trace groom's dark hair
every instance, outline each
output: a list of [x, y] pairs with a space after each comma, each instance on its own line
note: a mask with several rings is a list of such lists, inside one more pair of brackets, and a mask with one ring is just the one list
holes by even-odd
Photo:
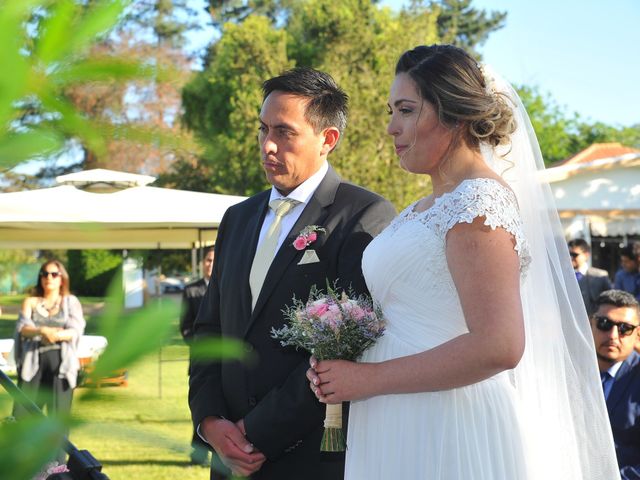
[[268, 95], [275, 91], [280, 91], [309, 99], [305, 111], [305, 117], [317, 133], [329, 127], [336, 127], [342, 136], [346, 127], [348, 108], [348, 96], [337, 84], [329, 74], [307, 67], [296, 67], [264, 82], [262, 86], [264, 102]]

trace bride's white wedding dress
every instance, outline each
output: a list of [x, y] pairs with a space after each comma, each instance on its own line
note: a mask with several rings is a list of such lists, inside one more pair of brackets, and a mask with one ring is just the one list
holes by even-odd
[[[509, 372], [504, 372], [481, 382], [452, 390], [412, 394], [385, 395], [351, 403], [348, 432], [346, 478], [350, 480], [398, 479], [409, 480], [523, 480], [531, 478], [525, 459], [521, 416]], [[362, 362], [378, 362], [428, 350], [468, 331], [457, 292], [447, 265], [445, 246], [447, 232], [459, 222], [471, 222], [478, 217], [484, 217], [485, 224], [493, 228], [502, 228], [512, 234], [521, 264], [521, 276], [525, 275], [530, 259], [527, 243], [523, 236], [517, 204], [513, 192], [494, 179], [466, 179], [454, 190], [436, 199], [432, 207], [420, 214], [413, 211], [415, 204], [408, 207], [365, 249], [362, 265], [367, 284], [373, 298], [381, 305], [388, 326], [383, 337], [363, 355]]]

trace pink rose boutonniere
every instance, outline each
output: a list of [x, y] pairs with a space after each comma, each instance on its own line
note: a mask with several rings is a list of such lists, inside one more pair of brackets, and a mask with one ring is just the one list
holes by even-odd
[[293, 243], [294, 248], [299, 251], [303, 250], [310, 245], [316, 241], [319, 232], [327, 232], [324, 228], [317, 225], [309, 225], [302, 229]]

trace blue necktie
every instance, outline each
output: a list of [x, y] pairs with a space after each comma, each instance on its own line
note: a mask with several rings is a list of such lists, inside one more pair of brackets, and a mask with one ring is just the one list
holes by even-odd
[[605, 398], [606, 399], [608, 399], [613, 383], [614, 377], [613, 377], [607, 372], [602, 372], [600, 373], [601, 377], [603, 390]]
[[580, 273], [582, 272], [576, 271], [575, 272], [576, 278], [579, 282], [584, 276], [584, 274]]

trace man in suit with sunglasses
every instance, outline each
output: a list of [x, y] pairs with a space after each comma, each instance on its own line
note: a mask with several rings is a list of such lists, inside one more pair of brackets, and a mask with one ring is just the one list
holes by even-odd
[[589, 260], [591, 253], [591, 249], [588, 243], [583, 239], [578, 238], [568, 242], [568, 247], [575, 273], [588, 315], [592, 315], [596, 308], [596, 302], [601, 292], [611, 289], [612, 287], [607, 271], [589, 266]]
[[622, 480], [640, 480], [640, 355], [633, 349], [640, 336], [640, 313], [638, 301], [629, 293], [619, 290], [609, 290], [600, 294], [597, 300], [597, 309], [591, 318], [591, 324], [598, 364], [602, 379], [604, 393], [613, 434], [618, 462], [620, 469]]

